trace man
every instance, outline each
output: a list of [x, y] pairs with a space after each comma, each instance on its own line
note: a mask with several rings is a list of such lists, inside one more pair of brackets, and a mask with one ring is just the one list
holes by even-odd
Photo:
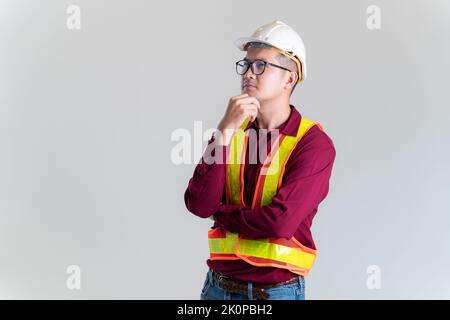
[[208, 143], [204, 156], [196, 168], [185, 193], [185, 204], [189, 211], [202, 218], [212, 218], [215, 222], [208, 234], [210, 257], [207, 262], [209, 269], [201, 293], [201, 299], [234, 299], [238, 300], [255, 299], [281, 299], [300, 300], [305, 299], [305, 276], [309, 273], [317, 253], [310, 229], [319, 204], [327, 196], [332, 168], [335, 157], [335, 149], [332, 141], [323, 130], [321, 125], [302, 116], [294, 106], [289, 103], [292, 92], [298, 82], [306, 78], [306, 62], [303, 41], [293, 29], [281, 21], [274, 21], [259, 28], [249, 37], [237, 39], [235, 43], [240, 50], [246, 51], [246, 58], [236, 63], [236, 72], [241, 75], [241, 94], [231, 98], [224, 116], [218, 125], [218, 129]]

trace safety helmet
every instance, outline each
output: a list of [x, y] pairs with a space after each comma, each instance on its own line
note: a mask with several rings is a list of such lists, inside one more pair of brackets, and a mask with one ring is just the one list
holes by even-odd
[[[293, 60], [297, 63], [298, 70], [302, 75], [302, 80], [306, 78], [307, 71], [306, 68], [306, 56], [304, 43], [299, 35], [289, 26], [283, 22], [278, 20], [276, 20], [258, 28], [250, 37], [242, 37], [235, 40], [234, 43], [240, 50], [245, 51], [248, 43], [255, 42], [263, 43], [271, 46], [279, 52]], [[298, 76], [297, 82], [300, 78]]]

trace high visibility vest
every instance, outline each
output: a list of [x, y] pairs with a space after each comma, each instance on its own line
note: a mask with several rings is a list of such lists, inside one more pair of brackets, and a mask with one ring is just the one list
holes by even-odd
[[[243, 260], [252, 265], [264, 267], [275, 267], [289, 270], [298, 275], [306, 276], [313, 265], [318, 251], [305, 246], [293, 237], [289, 239], [279, 238], [255, 239], [247, 238], [237, 233], [230, 232], [220, 227], [208, 230], [208, 236], [211, 260]], [[321, 124], [302, 117], [295, 137], [290, 136], [279, 133], [274, 140], [270, 151], [262, 165], [257, 181], [251, 206], [253, 208], [270, 204], [281, 185], [286, 163], [295, 147], [308, 130], [316, 125], [323, 131]], [[250, 119], [250, 116], [235, 133], [230, 144], [228, 160], [226, 164], [226, 195], [227, 203], [244, 207], [244, 167], [249, 137], [249, 130], [245, 130]]]

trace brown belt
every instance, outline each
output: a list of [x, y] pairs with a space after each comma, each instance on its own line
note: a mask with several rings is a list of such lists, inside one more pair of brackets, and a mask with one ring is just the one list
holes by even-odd
[[[222, 289], [232, 293], [240, 294], [244, 295], [248, 295], [248, 282], [243, 281], [231, 278], [220, 273], [216, 271], [213, 271], [213, 278]], [[267, 289], [279, 287], [285, 285], [292, 284], [297, 282], [299, 278], [298, 276], [293, 278], [286, 281], [272, 284], [253, 284], [253, 288], [252, 292], [253, 296], [258, 299], [267, 300], [269, 295], [266, 291]]]

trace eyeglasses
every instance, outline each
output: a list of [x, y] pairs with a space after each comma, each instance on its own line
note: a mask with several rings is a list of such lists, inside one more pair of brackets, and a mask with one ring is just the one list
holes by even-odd
[[249, 67], [255, 75], [259, 75], [263, 73], [264, 72], [267, 65], [268, 65], [282, 69], [288, 71], [292, 71], [288, 69], [279, 65], [274, 64], [263, 60], [258, 59], [251, 62], [246, 59], [242, 59], [244, 60], [237, 61], [236, 64], [236, 71], [239, 75], [243, 75], [248, 71]]

